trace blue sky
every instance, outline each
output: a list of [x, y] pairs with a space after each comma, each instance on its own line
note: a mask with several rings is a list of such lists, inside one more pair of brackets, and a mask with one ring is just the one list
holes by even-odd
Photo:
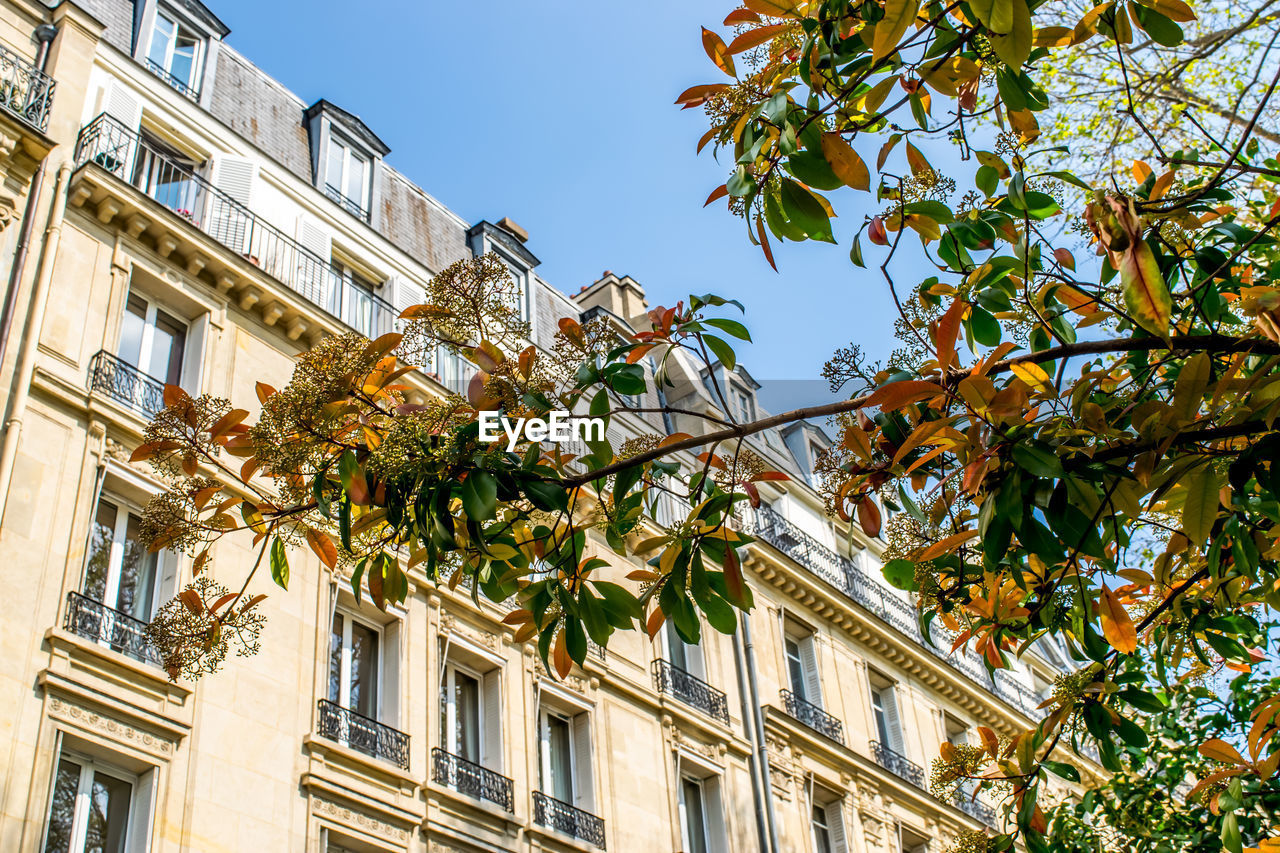
[[[837, 246], [811, 243], [774, 248], [781, 272], [774, 273], [721, 202], [705, 210], [701, 203], [728, 172], [706, 152], [695, 157], [696, 142], [707, 127], [700, 110], [679, 111], [673, 99], [691, 84], [715, 81], [719, 74], [702, 53], [699, 26], [719, 27], [732, 0], [656, 0], [646, 3], [491, 0], [485, 4], [390, 0], [366, 6], [378, 15], [353, 16], [350, 3], [210, 0], [209, 6], [233, 30], [227, 41], [310, 103], [321, 96], [359, 115], [391, 147], [390, 162], [469, 221], [510, 216], [531, 232], [530, 248], [543, 261], [539, 272], [556, 287], [571, 293], [608, 270], [631, 275], [645, 287], [651, 304], [670, 304], [691, 292], [713, 292], [743, 300], [756, 343], [741, 358], [759, 379], [814, 379], [833, 349], [856, 339], [873, 355], [884, 356], [891, 346], [892, 306], [879, 272], [856, 269], [848, 260], [848, 236]], [[867, 195], [837, 200], [842, 225], [862, 222]]]

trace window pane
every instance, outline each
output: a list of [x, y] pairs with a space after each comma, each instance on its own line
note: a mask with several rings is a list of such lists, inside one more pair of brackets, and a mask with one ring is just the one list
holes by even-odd
[[455, 672], [455, 688], [457, 749], [460, 757], [475, 763], [480, 763], [479, 744], [479, 682], [475, 678], [460, 672]]
[[176, 33], [176, 24], [171, 20], [161, 13], [156, 13], [155, 24], [148, 58], [162, 67], [166, 67], [166, 60], [169, 48]]
[[816, 853], [833, 853], [829, 828], [826, 821], [826, 815], [824, 807], [814, 804], [812, 811], [812, 824]]
[[198, 40], [190, 33], [180, 28], [179, 29], [173, 53], [172, 65], [169, 70], [172, 76], [181, 82], [189, 86], [193, 85], [193, 79], [196, 66], [196, 55], [198, 47]]
[[688, 660], [688, 651], [684, 642], [674, 628], [674, 622], [667, 621], [667, 631], [670, 660], [673, 666], [685, 671], [689, 671]]
[[44, 849], [45, 853], [67, 853], [71, 843], [76, 795], [82, 768], [77, 764], [63, 757], [58, 764], [55, 783], [48, 821], [46, 841]]
[[339, 142], [331, 137], [329, 142], [328, 161], [325, 174], [326, 184], [342, 192], [344, 165], [347, 149]]
[[135, 367], [142, 367], [141, 362], [142, 341], [147, 309], [147, 303], [139, 296], [131, 294], [128, 299], [126, 309], [122, 321], [120, 340], [117, 352], [118, 358]]
[[130, 803], [131, 787], [129, 783], [105, 774], [95, 772], [91, 788], [88, 821], [88, 831], [85, 844], [85, 853], [123, 853]]
[[335, 614], [331, 630], [330, 656], [329, 667], [329, 681], [328, 700], [334, 703], [341, 703], [341, 659], [343, 640], [343, 616]]
[[180, 381], [186, 329], [184, 324], [162, 311], [157, 311], [150, 358], [144, 368], [148, 374], [169, 384], [176, 384]]
[[570, 722], [556, 715], [548, 715], [550, 759], [550, 766], [552, 778], [552, 787], [551, 796], [564, 802], [573, 803], [573, 796]]
[[786, 641], [786, 652], [788, 671], [791, 688], [795, 695], [804, 700], [808, 699], [806, 688], [806, 680], [804, 676], [803, 664], [798, 644], [789, 637]]
[[702, 787], [695, 781], [687, 778], [682, 780], [685, 811], [686, 833], [688, 837], [689, 853], [707, 853], [705, 822], [702, 797]]
[[358, 156], [352, 155], [349, 161], [348, 173], [346, 177], [346, 186], [344, 193], [348, 199], [355, 201], [363, 208], [366, 203], [365, 183], [368, 170], [368, 162]]
[[117, 609], [143, 621], [150, 621], [157, 554], [149, 551], [140, 540], [140, 523], [137, 517], [131, 514], [128, 517], [116, 604]]
[[372, 629], [354, 621], [351, 627], [351, 661], [350, 708], [365, 716], [372, 718], [377, 717], [377, 635]]
[[91, 536], [84, 588], [84, 595], [97, 601], [104, 601], [111, 549], [117, 517], [117, 509], [114, 505], [100, 500], [91, 531]]
[[876, 692], [873, 696], [873, 713], [880, 742], [884, 746], [891, 749], [892, 745], [889, 734], [886, 714], [884, 708], [884, 699], [880, 693]]

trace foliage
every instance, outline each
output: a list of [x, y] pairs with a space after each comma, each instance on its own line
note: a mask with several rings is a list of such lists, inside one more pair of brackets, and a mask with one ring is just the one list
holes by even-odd
[[[759, 500], [758, 483], [786, 478], [739, 453], [744, 437], [795, 419], [839, 415], [837, 443], [821, 466], [831, 512], [874, 536], [884, 523], [875, 497], [895, 503], [886, 579], [914, 592], [926, 637], [936, 623], [998, 670], [1049, 634], [1068, 648], [1077, 668], [1061, 678], [1035, 727], [1003, 740], [988, 731], [962, 768], [972, 784], [1004, 795], [1011, 832], [962, 838], [964, 849], [1048, 851], [1047, 778], [1077, 780], [1091, 748], [1108, 771], [1126, 773], [1126, 756], [1152, 743], [1143, 715], [1161, 714], [1182, 683], [1225, 668], [1246, 671], [1267, 655], [1261, 615], [1279, 605], [1280, 293], [1273, 282], [1280, 168], [1257, 132], [1280, 75], [1275, 72], [1246, 121], [1198, 122], [1196, 110], [1169, 111], [1154, 136], [1127, 85], [1121, 105], [1155, 155], [1102, 183], [1063, 170], [1063, 150], [1034, 147], [1054, 90], [1047, 71], [1114, 44], [1125, 64], [1170, 50], [1196, 15], [1182, 0], [1112, 0], [1064, 20], [1066, 6], [1026, 0], [749, 0], [726, 19], [730, 39], [704, 29], [703, 48], [727, 81], [691, 87], [677, 103], [704, 107], [712, 125], [701, 143], [733, 160], [730, 176], [707, 200], [724, 199], [772, 264], [772, 241], [848, 241], [852, 263], [864, 267], [863, 236], [882, 253], [881, 271], [899, 307], [900, 349], [885, 368], [864, 364], [856, 347], [842, 350], [827, 376], [856, 386], [852, 399], [740, 424], [725, 400], [700, 435], [651, 436], [622, 448], [592, 440], [577, 457], [524, 440], [513, 451], [478, 440], [481, 411], [531, 419], [561, 408], [605, 418], [639, 408], [627, 401], [668, 381], [675, 359], [734, 367], [733, 340], [750, 340], [725, 299], [707, 295], [649, 312], [648, 326], [626, 341], [600, 322], [563, 321], [551, 352], [525, 345], [495, 260], [478, 259], [450, 268], [430, 286], [431, 302], [405, 312], [406, 330], [371, 341], [336, 337], [302, 358], [288, 387], [258, 387], [264, 413], [254, 428], [225, 401], [187, 398], [174, 388], [135, 459], [152, 459], [175, 484], [149, 516], [153, 547], [184, 547], [206, 561], [210, 542], [247, 527], [280, 586], [289, 578], [286, 544], [303, 543], [380, 606], [406, 598], [409, 571], [498, 601], [518, 596], [508, 620], [561, 675], [615, 631], [643, 626], [652, 636], [668, 618], [687, 641], [698, 641], [702, 623], [728, 633], [752, 602], [738, 551], [752, 540], [734, 527], [734, 506]], [[1224, 847], [1240, 853], [1243, 801], [1229, 788], [1250, 773], [1269, 797], [1275, 786], [1275, 698], [1261, 694], [1238, 708], [1262, 733], [1239, 760], [1209, 740], [1198, 746], [1226, 764], [1203, 782], [1228, 785], [1210, 813]], [[479, 368], [466, 396], [419, 402], [399, 380], [428, 346], [447, 345]], [[589, 530], [616, 552], [648, 561], [621, 585], [597, 577], [605, 561], [587, 551]], [[888, 272], [894, 257], [910, 251], [938, 272], [905, 288]], [[653, 533], [656, 501], [671, 493], [687, 508], [686, 517]], [[1115, 146], [1075, 133], [1074, 151], [1112, 157]], [[834, 216], [844, 199], [878, 211], [848, 225]], [[1090, 240], [1097, 256], [1077, 258], [1066, 244]], [[1206, 88], [1198, 96], [1221, 103], [1239, 94]]]

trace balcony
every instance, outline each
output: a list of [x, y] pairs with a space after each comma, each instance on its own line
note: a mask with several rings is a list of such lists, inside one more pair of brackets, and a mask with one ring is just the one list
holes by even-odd
[[1005, 672], [997, 672], [994, 679], [974, 656], [948, 653], [951, 643], [933, 638], [933, 643], [926, 642], [914, 607], [871, 577], [852, 560], [834, 551], [788, 521], [768, 506], [761, 506], [752, 513], [736, 516], [742, 530], [765, 541], [874, 614], [902, 634], [982, 687], [1028, 717], [1034, 716], [1040, 702], [1029, 689], [1013, 681]]
[[150, 71], [177, 91], [192, 101], [198, 102], [200, 94], [199, 90], [176, 77], [161, 65], [148, 58], [145, 64]]
[[475, 763], [466, 760], [439, 748], [432, 748], [432, 780], [470, 797], [495, 803], [509, 812], [514, 812], [513, 780]]
[[89, 391], [102, 393], [150, 418], [164, 408], [164, 383], [144, 373], [136, 367], [103, 350], [93, 356], [89, 369]]
[[63, 626], [65, 630], [84, 638], [101, 644], [145, 664], [160, 666], [161, 662], [157, 653], [146, 637], [147, 623], [76, 592], [69, 592]]
[[728, 705], [726, 694], [703, 681], [695, 676], [665, 660], [659, 659], [653, 661], [651, 665], [656, 691], [669, 694], [684, 703], [728, 725], [729, 721]]
[[318, 703], [317, 732], [322, 736], [380, 760], [385, 761], [405, 770], [409, 770], [409, 736], [391, 727], [322, 698]]
[[338, 188], [326, 183], [324, 190], [326, 196], [348, 212], [365, 222], [369, 222], [369, 211], [358, 202], [348, 197]]
[[534, 822], [539, 825], [553, 829], [594, 845], [605, 850], [605, 835], [603, 819], [538, 791], [533, 792]]
[[878, 741], [870, 741], [873, 756], [876, 762], [889, 771], [918, 787], [924, 788], [924, 769], [907, 758], [882, 744]]
[[809, 728], [836, 742], [843, 744], [843, 725], [840, 720], [829, 714], [820, 707], [801, 698], [788, 689], [782, 689], [781, 693], [786, 713]]
[[985, 825], [994, 829], [998, 829], [996, 812], [994, 808], [982, 802], [963, 790], [957, 790], [952, 796], [951, 801], [954, 806]]
[[0, 45], [0, 107], [38, 131], [44, 132], [47, 128], [56, 82], [31, 63], [4, 45]]
[[[259, 309], [267, 325], [281, 324], [295, 341], [311, 324], [289, 300], [275, 301], [252, 282], [262, 276], [270, 286], [280, 286], [370, 339], [391, 331], [400, 312], [388, 302], [344, 275], [342, 271], [214, 186], [196, 170], [179, 163], [109, 115], [101, 114], [79, 132], [75, 153], [76, 171], [70, 203], [81, 207], [92, 201], [103, 225], [119, 219], [132, 238], [150, 234], [160, 256], [182, 258], [189, 275], [210, 277], [221, 291], [238, 291], [237, 300], [242, 310]], [[158, 204], [181, 221], [160, 221], [144, 198]], [[231, 252], [231, 261], [207, 249], [210, 240]]]

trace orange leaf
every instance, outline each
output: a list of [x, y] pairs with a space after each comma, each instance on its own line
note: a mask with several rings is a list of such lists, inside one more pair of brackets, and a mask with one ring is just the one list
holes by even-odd
[[871, 394], [863, 406], [867, 408], [879, 406], [885, 412], [898, 409], [907, 404], [933, 398], [945, 393], [943, 388], [932, 382], [921, 380], [902, 380], [884, 385]]
[[1214, 738], [1206, 741], [1197, 748], [1200, 754], [1208, 758], [1228, 764], [1239, 765], [1246, 765], [1245, 761], [1236, 748], [1222, 739]]
[[862, 159], [840, 134], [835, 132], [822, 133], [821, 140], [822, 154], [837, 177], [847, 185], [853, 188], [866, 191], [870, 189], [870, 180], [868, 168]]
[[743, 0], [742, 5], [748, 9], [759, 14], [774, 17], [790, 16], [794, 14], [794, 8], [792, 4], [781, 0]]
[[980, 531], [973, 529], [950, 535], [924, 549], [916, 559], [923, 562], [952, 552], [963, 543], [978, 536]]
[[692, 437], [690, 434], [682, 432], [677, 432], [669, 435], [661, 440], [656, 447], [661, 448], [669, 445]]
[[715, 84], [703, 84], [691, 87], [678, 96], [675, 103], [682, 104], [687, 108], [699, 106], [707, 100], [710, 96], [729, 89], [729, 84], [719, 83]]
[[736, 77], [736, 69], [730, 52], [719, 35], [703, 26], [702, 31], [702, 40], [706, 53], [719, 68], [731, 77]]
[[935, 337], [938, 364], [941, 369], [947, 369], [955, 358], [955, 346], [960, 326], [970, 305], [963, 300], [957, 298], [948, 309], [939, 321]]
[[914, 175], [924, 172], [932, 171], [932, 168], [925, 157], [915, 146], [908, 142], [906, 150], [906, 154], [909, 165]]
[[260, 403], [265, 403], [267, 399], [276, 393], [276, 389], [271, 386], [259, 381], [255, 386], [255, 390]]
[[1138, 160], [1133, 163], [1132, 169], [1132, 173], [1136, 182], [1141, 184], [1152, 174], [1152, 170], [1146, 162]]
[[1125, 654], [1133, 653], [1137, 647], [1137, 636], [1135, 627], [1123, 605], [1115, 593], [1104, 583], [1101, 589], [1102, 595], [1099, 605], [1099, 614], [1104, 635], [1112, 647]]
[[771, 40], [782, 31], [788, 28], [789, 24], [774, 24], [746, 31], [734, 39], [728, 48], [730, 54], [737, 54], [758, 46]]
[[708, 206], [717, 200], [728, 196], [727, 186], [722, 184], [711, 192], [704, 203], [704, 207]]
[[656, 606], [649, 616], [646, 622], [646, 632], [651, 640], [656, 636], [664, 623], [666, 618], [664, 612]]
[[873, 538], [879, 535], [881, 528], [881, 514], [874, 500], [864, 496], [857, 504], [857, 511], [859, 522], [866, 535]]
[[553, 663], [558, 676], [562, 679], [566, 678], [570, 672], [573, 663], [567, 649], [566, 631], [562, 628], [557, 634], [553, 650]]
[[324, 565], [331, 569], [336, 567], [338, 555], [336, 547], [329, 536], [322, 531], [312, 528], [308, 528], [306, 535], [307, 542], [320, 559]]

